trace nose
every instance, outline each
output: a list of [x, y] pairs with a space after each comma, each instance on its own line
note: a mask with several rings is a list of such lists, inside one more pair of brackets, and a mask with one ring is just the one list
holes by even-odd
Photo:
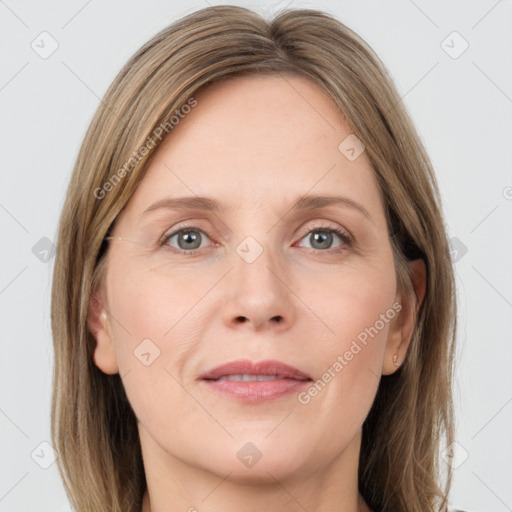
[[278, 265], [266, 249], [258, 258], [250, 264], [237, 255], [234, 262], [234, 267], [224, 285], [225, 299], [223, 311], [223, 321], [228, 327], [237, 329], [245, 328], [260, 332], [264, 331], [281, 332], [290, 328], [294, 321], [296, 312], [293, 301], [293, 293], [289, 286], [286, 273], [282, 265]]

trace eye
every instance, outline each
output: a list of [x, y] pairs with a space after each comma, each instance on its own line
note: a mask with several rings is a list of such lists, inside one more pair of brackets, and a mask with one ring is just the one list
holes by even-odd
[[[333, 225], [314, 226], [301, 240], [308, 239], [312, 245], [310, 247], [314, 253], [339, 252], [352, 245], [352, 238], [349, 233]], [[209, 237], [201, 229], [191, 226], [186, 226], [163, 236], [160, 242], [161, 246], [170, 246], [175, 252], [192, 255], [200, 249], [208, 246]], [[341, 244], [334, 248], [331, 247], [336, 237], [341, 240]]]
[[[179, 252], [187, 254], [202, 248], [202, 242], [204, 237], [208, 238], [202, 230], [192, 227], [186, 227], [164, 236], [161, 242], [161, 245], [169, 245]], [[174, 246], [169, 242], [174, 239], [178, 247]]]
[[[310, 247], [315, 253], [326, 252], [338, 252], [344, 248], [343, 246], [350, 246], [352, 242], [351, 236], [346, 232], [333, 225], [327, 226], [316, 226], [308, 232], [306, 236], [301, 239], [307, 239], [311, 245]], [[337, 236], [342, 242], [338, 247], [332, 248], [332, 244]]]

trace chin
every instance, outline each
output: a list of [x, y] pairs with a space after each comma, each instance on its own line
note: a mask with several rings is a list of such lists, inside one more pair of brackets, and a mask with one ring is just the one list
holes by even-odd
[[268, 431], [261, 435], [249, 434], [242, 436], [235, 435], [236, 440], [231, 440], [225, 445], [220, 444], [213, 454], [205, 450], [201, 452], [201, 460], [197, 462], [204, 470], [218, 474], [223, 479], [229, 474], [228, 480], [236, 483], [249, 485], [264, 484], [275, 484], [275, 480], [282, 481], [302, 473], [309, 474], [314, 461], [308, 461], [306, 455], [308, 449], [304, 450], [304, 443], [296, 442], [289, 435], [287, 443], [282, 443], [279, 435], [272, 439], [273, 434], [265, 440]]
[[238, 460], [234, 461], [226, 460], [219, 461], [219, 464], [212, 466], [210, 460], [208, 469], [213, 472], [224, 478], [228, 475], [226, 479], [234, 483], [244, 485], [256, 485], [275, 484], [276, 480], [283, 482], [303, 472], [303, 465], [296, 466], [285, 458], [277, 461], [273, 456], [270, 461], [268, 456], [265, 462], [262, 458], [251, 467], [247, 467]]

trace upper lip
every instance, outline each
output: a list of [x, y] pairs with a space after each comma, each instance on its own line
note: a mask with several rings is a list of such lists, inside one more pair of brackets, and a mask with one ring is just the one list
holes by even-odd
[[276, 376], [282, 378], [286, 378], [298, 380], [311, 380], [310, 376], [294, 367], [277, 360], [265, 360], [256, 362], [246, 359], [242, 360], [238, 360], [226, 363], [209, 370], [200, 375], [199, 379], [203, 380], [207, 379], [212, 380], [231, 375], [240, 375], [244, 374], [251, 375], [255, 375]]

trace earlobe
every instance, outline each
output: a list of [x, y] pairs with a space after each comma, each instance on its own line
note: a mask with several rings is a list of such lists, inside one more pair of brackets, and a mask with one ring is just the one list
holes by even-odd
[[405, 299], [399, 298], [402, 307], [390, 325], [382, 370], [382, 375], [388, 375], [394, 373], [401, 365], [407, 353], [415, 327], [416, 321], [416, 315], [424, 299], [426, 291], [426, 267], [422, 258], [409, 262], [413, 289]]
[[109, 317], [100, 296], [99, 291], [96, 291], [92, 296], [89, 305], [88, 317], [87, 321], [89, 330], [95, 340], [95, 346], [93, 356], [96, 366], [106, 374], [115, 374], [119, 372], [112, 336]]

